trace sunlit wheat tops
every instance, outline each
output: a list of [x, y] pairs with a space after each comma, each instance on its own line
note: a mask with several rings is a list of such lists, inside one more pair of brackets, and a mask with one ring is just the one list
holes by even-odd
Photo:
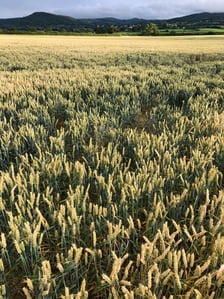
[[[125, 299], [146, 298], [163, 299], [224, 298], [224, 125], [223, 119], [224, 101], [224, 65], [223, 52], [223, 37], [183, 38], [140, 38], [49, 37], [1, 36], [0, 41], [0, 260], [0, 298], [73, 299], [98, 298]], [[153, 48], [159, 52], [166, 49], [167, 53], [154, 53]]]

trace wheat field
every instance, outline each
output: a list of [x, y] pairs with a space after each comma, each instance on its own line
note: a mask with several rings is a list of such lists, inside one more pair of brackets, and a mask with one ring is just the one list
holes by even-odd
[[224, 35], [204, 36], [188, 36], [166, 37], [160, 37], [118, 36], [88, 36], [51, 36], [9, 35], [0, 35], [0, 47], [13, 49], [17, 51], [20, 49], [26, 49], [29, 47], [36, 48], [36, 50], [43, 52], [51, 50], [58, 53], [66, 51], [70, 51], [80, 53], [96, 53], [101, 54], [118, 52], [118, 53], [156, 51], [157, 52], [196, 53], [218, 53], [222, 54], [224, 51]]
[[224, 45], [222, 36], [200, 37], [85, 37], [0, 35], [0, 278], [0, 298], [13, 299], [88, 299], [121, 299], [177, 299], [224, 298], [224, 72]]

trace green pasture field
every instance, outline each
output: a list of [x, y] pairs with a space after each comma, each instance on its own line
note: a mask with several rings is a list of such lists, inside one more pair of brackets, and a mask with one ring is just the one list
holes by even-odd
[[199, 29], [180, 28], [174, 29], [176, 28], [172, 29], [163, 29], [160, 31], [160, 35], [164, 36], [169, 35], [180, 35], [184, 36], [191, 35], [214, 35], [219, 35], [224, 34], [224, 28], [197, 28]]
[[0, 298], [71, 299], [103, 298], [120, 299], [149, 298], [159, 299], [224, 298], [224, 83], [224, 44], [222, 36], [162, 37], [92, 37], [31, 36], [2, 35], [0, 39], [0, 273]]
[[223, 34], [224, 32], [224, 27], [220, 28], [200, 28], [199, 31], [200, 33], [204, 33], [209, 32], [215, 33], [219, 34], [217, 33]]

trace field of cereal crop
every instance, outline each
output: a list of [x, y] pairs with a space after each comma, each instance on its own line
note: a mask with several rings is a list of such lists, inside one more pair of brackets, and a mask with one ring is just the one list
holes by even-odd
[[103, 298], [120, 299], [146, 298], [163, 299], [224, 298], [224, 71], [224, 36], [183, 37], [73, 37], [0, 35], [0, 289], [0, 298], [71, 299]]

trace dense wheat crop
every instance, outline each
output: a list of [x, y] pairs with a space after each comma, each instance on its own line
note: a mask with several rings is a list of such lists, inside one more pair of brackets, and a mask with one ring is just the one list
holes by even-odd
[[146, 298], [163, 299], [224, 298], [224, 90], [224, 45], [222, 37], [182, 38], [132, 38], [44, 37], [0, 36], [0, 283], [0, 298], [54, 299], [89, 298]]

